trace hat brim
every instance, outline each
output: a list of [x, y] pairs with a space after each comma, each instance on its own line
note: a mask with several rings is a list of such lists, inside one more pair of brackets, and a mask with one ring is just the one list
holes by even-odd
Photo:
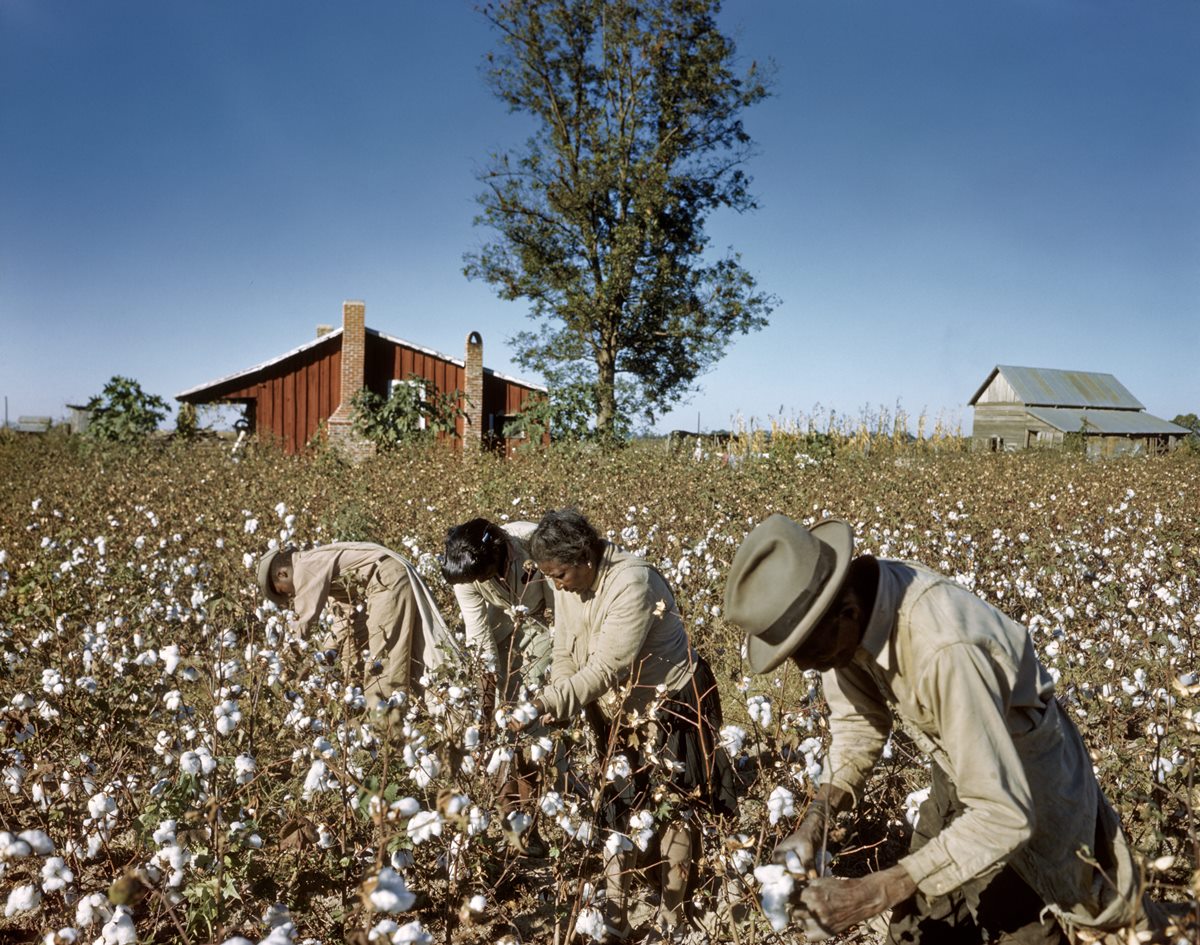
[[776, 644], [766, 641], [759, 635], [747, 636], [746, 659], [753, 674], [766, 673], [776, 668], [801, 646], [828, 610], [840, 591], [852, 559], [854, 544], [853, 530], [845, 522], [829, 519], [810, 528], [811, 534], [833, 550], [835, 555], [835, 568], [812, 604], [787, 636]]
[[281, 609], [286, 609], [288, 605], [288, 598], [275, 590], [271, 578], [271, 567], [281, 548], [266, 553], [260, 558], [257, 571], [257, 579], [260, 590], [264, 597]]

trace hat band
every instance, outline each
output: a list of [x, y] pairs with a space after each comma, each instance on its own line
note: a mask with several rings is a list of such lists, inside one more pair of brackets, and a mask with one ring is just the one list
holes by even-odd
[[837, 556], [833, 548], [817, 539], [819, 547], [818, 558], [808, 585], [773, 623], [757, 635], [763, 642], [776, 647], [787, 638], [806, 615], [836, 567]]

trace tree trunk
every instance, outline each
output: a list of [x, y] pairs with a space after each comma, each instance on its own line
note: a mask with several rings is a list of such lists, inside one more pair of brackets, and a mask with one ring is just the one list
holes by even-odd
[[613, 437], [617, 411], [615, 388], [615, 358], [610, 352], [602, 351], [596, 355], [597, 373], [597, 382], [595, 394], [597, 432], [601, 439], [607, 439]]

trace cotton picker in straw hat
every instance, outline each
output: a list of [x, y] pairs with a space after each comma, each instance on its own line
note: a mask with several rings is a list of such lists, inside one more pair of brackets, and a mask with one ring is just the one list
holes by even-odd
[[1026, 628], [949, 579], [917, 564], [854, 554], [851, 526], [831, 519], [806, 527], [782, 515], [771, 515], [747, 536], [732, 561], [725, 592], [725, 618], [744, 632], [746, 659], [754, 673], [769, 673], [790, 658], [799, 668], [819, 670], [829, 710], [830, 746], [821, 785], [797, 830], [776, 848], [776, 863], [798, 858], [801, 870], [812, 871], [823, 860], [830, 816], [858, 804], [896, 718], [931, 760], [933, 783], [908, 854], [894, 866], [853, 879], [813, 878], [799, 891], [799, 915], [810, 916], [833, 935], [891, 909], [888, 941], [983, 941], [1067, 942], [1067, 930], [1112, 931], [1147, 925], [1140, 898], [1138, 870], [1114, 812], [1098, 786], [1082, 737], [1054, 698], [1054, 680], [1038, 661]]

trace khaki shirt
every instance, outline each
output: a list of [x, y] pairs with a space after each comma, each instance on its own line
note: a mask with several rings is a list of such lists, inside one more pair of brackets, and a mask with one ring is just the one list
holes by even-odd
[[498, 658], [498, 647], [513, 633], [513, 607], [525, 606], [529, 618], [548, 622], [554, 608], [554, 597], [548, 580], [538, 571], [526, 571], [525, 564], [530, 561], [528, 542], [536, 528], [535, 523], [517, 521], [504, 525], [509, 547], [509, 564], [506, 574], [485, 581], [455, 584], [453, 590], [464, 619], [467, 646], [477, 649], [491, 663], [495, 664]]
[[1118, 880], [1120, 901], [1114, 903], [1111, 889], [1102, 890], [1095, 870], [1078, 858], [1077, 851], [1095, 846], [1097, 818], [1109, 812], [1078, 730], [1054, 700], [1053, 680], [1037, 659], [1027, 629], [962, 587], [920, 565], [881, 559], [877, 599], [864, 637], [849, 666], [823, 673], [823, 686], [830, 709], [831, 742], [825, 780], [861, 799], [866, 779], [879, 756], [895, 720], [948, 777], [965, 809], [946, 829], [900, 861], [925, 895], [941, 896], [1008, 862], [1059, 916], [1086, 926], [1108, 909], [1106, 921], [1137, 900], [1136, 875]]
[[671, 694], [690, 680], [696, 660], [671, 591], [662, 576], [645, 561], [606, 543], [592, 587], [581, 594], [562, 592], [555, 594], [555, 621], [550, 684], [540, 694], [549, 713], [560, 719], [579, 714], [584, 706], [596, 701], [611, 719], [624, 712], [645, 710], [660, 684]]
[[399, 558], [381, 545], [364, 542], [339, 542], [292, 553], [294, 594], [293, 605], [299, 625], [309, 630], [331, 598], [335, 603], [334, 614], [336, 625], [341, 626], [351, 619], [356, 605], [364, 602], [363, 593], [382, 561]]

